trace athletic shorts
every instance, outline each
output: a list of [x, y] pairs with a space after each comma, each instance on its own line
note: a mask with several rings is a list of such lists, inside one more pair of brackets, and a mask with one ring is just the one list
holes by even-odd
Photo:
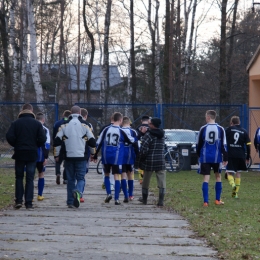
[[36, 168], [39, 174], [40, 173], [45, 172], [45, 167], [43, 165], [44, 162], [37, 162], [36, 164]]
[[226, 171], [229, 172], [248, 171], [247, 170], [246, 163], [244, 158], [230, 158], [230, 156], [228, 159], [228, 163], [226, 167]]
[[222, 163], [201, 163], [200, 166], [199, 173], [203, 175], [210, 175], [211, 169], [213, 169], [213, 172], [216, 173], [221, 173], [222, 167]]
[[111, 169], [112, 171], [113, 176], [115, 174], [121, 174], [122, 172], [122, 165], [115, 165], [109, 164], [105, 164], [104, 163], [103, 168], [105, 175], [106, 173], [110, 173]]
[[133, 165], [129, 164], [123, 164], [122, 167], [122, 172], [127, 172], [125, 173], [129, 172], [132, 172], [134, 169]]

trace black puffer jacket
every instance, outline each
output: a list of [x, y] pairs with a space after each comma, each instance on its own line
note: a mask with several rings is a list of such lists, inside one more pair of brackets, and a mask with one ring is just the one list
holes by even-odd
[[41, 123], [35, 119], [35, 115], [29, 110], [23, 110], [19, 115], [17, 120], [12, 123], [7, 133], [6, 134], [6, 138], [9, 144], [14, 147], [14, 152], [13, 159], [25, 161], [37, 161], [37, 148], [45, 144], [46, 140], [46, 135], [44, 131], [43, 127]]

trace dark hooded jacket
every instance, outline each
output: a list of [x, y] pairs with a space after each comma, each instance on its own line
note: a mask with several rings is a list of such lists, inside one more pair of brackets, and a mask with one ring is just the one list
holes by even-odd
[[12, 158], [16, 160], [27, 161], [36, 161], [38, 156], [37, 149], [45, 144], [46, 140], [46, 135], [44, 131], [43, 127], [41, 123], [35, 119], [35, 116], [32, 111], [28, 110], [22, 110], [18, 116], [18, 119], [13, 122], [12, 123], [7, 133], [6, 134], [6, 138], [9, 144], [14, 147], [14, 154]]
[[165, 169], [164, 148], [165, 145], [164, 132], [162, 129], [156, 128], [158, 129], [149, 129], [145, 134], [143, 137], [139, 154], [139, 168], [143, 170], [150, 171], [156, 171], [163, 170]]

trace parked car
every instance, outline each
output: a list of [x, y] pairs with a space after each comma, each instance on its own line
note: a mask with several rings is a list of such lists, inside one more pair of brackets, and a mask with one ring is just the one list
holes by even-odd
[[165, 133], [165, 143], [168, 147], [172, 147], [172, 148], [177, 150], [179, 144], [191, 144], [191, 165], [199, 164], [198, 163], [198, 157], [196, 153], [196, 142], [198, 134], [198, 131], [194, 131], [186, 129], [164, 129]]

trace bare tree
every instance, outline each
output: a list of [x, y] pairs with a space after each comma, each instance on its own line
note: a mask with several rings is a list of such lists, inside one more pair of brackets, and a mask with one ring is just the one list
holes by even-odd
[[86, 0], [83, 0], [83, 14], [84, 24], [85, 30], [90, 40], [91, 44], [91, 55], [88, 67], [88, 73], [86, 83], [87, 98], [87, 102], [89, 102], [91, 101], [90, 96], [91, 78], [92, 76], [92, 71], [94, 59], [95, 49], [95, 45], [93, 33], [91, 32], [87, 24], [86, 15]]
[[108, 101], [108, 91], [110, 86], [109, 83], [109, 40], [110, 24], [111, 14], [112, 0], [107, 0], [106, 11], [105, 18], [104, 37], [104, 54], [102, 70], [103, 74], [103, 80], [102, 78], [104, 89], [105, 94], [105, 98], [104, 102], [107, 103]]
[[38, 102], [42, 102], [43, 100], [43, 91], [40, 78], [39, 71], [38, 61], [37, 48], [37, 41], [35, 23], [33, 5], [33, 0], [27, 0], [28, 20], [28, 27], [30, 38], [30, 65], [32, 78], [36, 94], [36, 101]]
[[1, 40], [3, 55], [3, 65], [0, 65], [0, 66], [4, 73], [4, 81], [5, 95], [5, 99], [8, 101], [12, 101], [13, 96], [12, 83], [12, 76], [10, 66], [9, 55], [9, 47], [8, 49], [9, 41], [7, 25], [6, 21], [8, 20], [7, 13], [7, 7], [6, 2], [7, 1], [3, 0], [1, 1], [0, 12], [0, 22]]

